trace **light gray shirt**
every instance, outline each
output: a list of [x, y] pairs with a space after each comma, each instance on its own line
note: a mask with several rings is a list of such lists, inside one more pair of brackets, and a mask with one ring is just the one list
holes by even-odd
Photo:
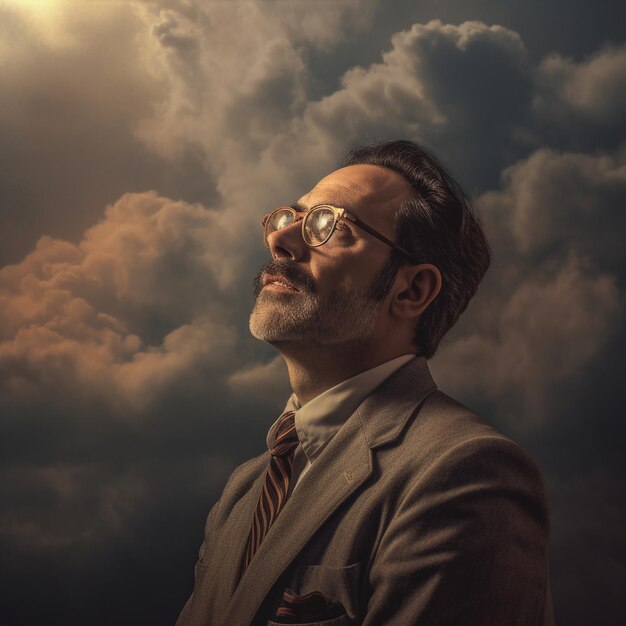
[[[290, 395], [283, 412], [294, 411], [296, 431], [300, 442], [294, 453], [294, 461], [289, 493], [293, 492], [320, 453], [349, 417], [373, 390], [398, 369], [416, 356], [414, 353], [402, 355], [363, 372], [340, 383], [320, 394], [302, 406], [294, 392]], [[273, 448], [279, 417], [270, 428], [267, 435], [267, 444], [269, 449]]]

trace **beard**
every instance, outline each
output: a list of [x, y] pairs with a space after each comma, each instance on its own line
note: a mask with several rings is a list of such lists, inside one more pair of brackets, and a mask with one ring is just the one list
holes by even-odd
[[[325, 345], [335, 345], [358, 342], [369, 338], [373, 335], [383, 301], [394, 279], [386, 266], [365, 291], [356, 291], [345, 286], [339, 286], [327, 296], [320, 296], [310, 275], [291, 261], [285, 260], [271, 260], [263, 266], [256, 276], [254, 286], [255, 303], [250, 318], [249, 326], [252, 336], [270, 343], [307, 341]], [[283, 277], [299, 291], [277, 291], [262, 288], [262, 273], [272, 274]]]

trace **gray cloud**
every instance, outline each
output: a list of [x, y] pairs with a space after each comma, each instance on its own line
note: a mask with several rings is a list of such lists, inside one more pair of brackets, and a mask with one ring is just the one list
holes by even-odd
[[615, 279], [608, 275], [595, 275], [587, 263], [570, 254], [564, 261], [551, 261], [533, 270], [530, 276], [521, 277], [498, 295], [497, 309], [479, 311], [484, 319], [474, 323], [482, 329], [478, 332], [467, 332], [455, 340], [450, 339], [446, 347], [433, 361], [433, 370], [453, 395], [469, 398], [473, 402], [489, 400], [490, 411], [502, 427], [524, 439], [526, 431], [545, 427], [545, 421], [555, 418], [552, 400], [555, 384], [565, 381], [571, 383], [583, 374], [616, 331], [623, 308]]
[[[626, 130], [623, 113], [626, 101], [626, 47], [613, 45], [596, 52], [579, 63], [555, 53], [543, 60], [535, 72], [536, 88], [533, 105], [534, 112], [537, 117], [542, 137], [552, 144], [573, 149], [616, 148], [623, 142]], [[573, 134], [571, 128], [577, 128]]]
[[[137, 132], [150, 148], [173, 160], [184, 149], [199, 149], [226, 206], [251, 205], [241, 184], [242, 177], [254, 191], [254, 202], [263, 206], [280, 194], [289, 196], [312, 184], [354, 142], [394, 135], [415, 137], [439, 147], [462, 172], [464, 177], [480, 187], [497, 180], [502, 159], [517, 149], [519, 129], [531, 107], [531, 79], [526, 50], [518, 34], [501, 26], [470, 22], [455, 26], [434, 21], [395, 34], [381, 61], [365, 67], [350, 68], [342, 77], [339, 89], [315, 101], [306, 96], [316, 81], [306, 64], [308, 46], [315, 51], [322, 45], [314, 32], [296, 34], [291, 21], [303, 6], [299, 4], [279, 18], [265, 11], [247, 37], [232, 11], [210, 5], [194, 20], [171, 10], [143, 15], [153, 27], [142, 45], [150, 52], [154, 71], [168, 87], [168, 97], [155, 108], [155, 115], [140, 122]], [[483, 157], [478, 169], [470, 154], [480, 141]], [[334, 22], [326, 33], [326, 41], [341, 37]], [[221, 36], [215, 38], [214, 25], [219, 19]], [[237, 54], [231, 52], [236, 40]]]
[[[596, 155], [564, 152], [542, 149], [535, 152], [528, 158], [503, 171], [503, 188], [499, 191], [486, 194], [480, 199], [488, 215], [493, 221], [507, 219], [504, 229], [510, 232], [518, 249], [524, 254], [536, 259], [550, 253], [572, 249], [592, 257], [601, 267], [623, 276], [624, 254], [620, 241], [625, 226], [622, 205], [626, 192], [626, 165], [623, 148], [615, 154]], [[492, 234], [497, 238], [500, 231]]]
[[[624, 66], [626, 62], [626, 48], [613, 46], [594, 54], [582, 63], [576, 63], [572, 60], [558, 55], [552, 55], [544, 60], [540, 66], [542, 86], [550, 94], [542, 96], [547, 100], [550, 96], [558, 101], [561, 106], [571, 108], [585, 115], [595, 118], [609, 126], [620, 122], [626, 93], [626, 79], [624, 79]], [[538, 106], [544, 104], [539, 100]]]
[[622, 203], [626, 193], [623, 151], [613, 155], [590, 155], [541, 149], [503, 171], [501, 189], [484, 193], [477, 200], [494, 253], [493, 265], [480, 289], [480, 303], [447, 339], [446, 349], [434, 359], [433, 365], [455, 392], [479, 402], [481, 397], [490, 396], [490, 409], [502, 425], [523, 436], [526, 429], [546, 428], [545, 421], [559, 420], [559, 412], [553, 404], [555, 386], [574, 384], [609, 350], [623, 318], [623, 246], [619, 244], [623, 218]]

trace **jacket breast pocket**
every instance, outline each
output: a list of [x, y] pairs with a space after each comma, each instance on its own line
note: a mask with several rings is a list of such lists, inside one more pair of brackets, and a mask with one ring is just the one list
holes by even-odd
[[[292, 587], [283, 591], [283, 601], [272, 619], [268, 622], [268, 626], [297, 624], [311, 626], [347, 626], [357, 623], [361, 603], [359, 595], [361, 570], [360, 563], [355, 563], [347, 566], [337, 567], [322, 565], [311, 565], [301, 568], [293, 579]], [[327, 610], [321, 609], [319, 599], [323, 597], [327, 605]], [[317, 604], [313, 603], [316, 608], [311, 610], [312, 603], [310, 601], [314, 596], [317, 600]]]

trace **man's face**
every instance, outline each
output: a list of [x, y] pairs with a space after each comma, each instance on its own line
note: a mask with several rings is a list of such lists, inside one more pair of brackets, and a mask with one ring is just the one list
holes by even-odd
[[[379, 275], [390, 256], [391, 248], [362, 229], [346, 220], [341, 220], [331, 238], [322, 246], [311, 248], [302, 240], [300, 221], [269, 235], [268, 240], [273, 259], [260, 270], [255, 282], [255, 303], [250, 320], [250, 330], [255, 337], [273, 343], [300, 341], [331, 345], [368, 339], [374, 332], [384, 305], [381, 294], [373, 294], [373, 288], [379, 286]], [[320, 204], [328, 204], [346, 209], [390, 239], [395, 240], [393, 225], [394, 213], [401, 201], [409, 197], [411, 190], [407, 181], [394, 171], [371, 165], [355, 165], [337, 170], [323, 179], [308, 193], [300, 198], [297, 205], [302, 212]], [[290, 286], [275, 283], [282, 280]]]

